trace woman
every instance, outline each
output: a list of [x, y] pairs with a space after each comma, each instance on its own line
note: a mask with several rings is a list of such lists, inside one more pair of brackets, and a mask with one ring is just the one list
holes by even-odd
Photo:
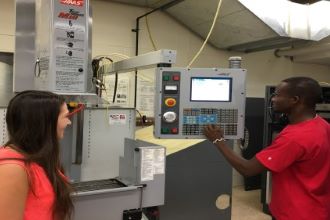
[[0, 219], [21, 220], [50, 220], [54, 219], [59, 220], [70, 219], [72, 213], [73, 207], [72, 201], [70, 197], [70, 185], [66, 178], [61, 172], [61, 168], [59, 156], [59, 140], [63, 137], [66, 126], [71, 124], [69, 117], [69, 112], [66, 103], [62, 97], [53, 93], [44, 91], [25, 91], [18, 94], [10, 101], [7, 109], [6, 118], [7, 127], [9, 135], [9, 140], [0, 151]]

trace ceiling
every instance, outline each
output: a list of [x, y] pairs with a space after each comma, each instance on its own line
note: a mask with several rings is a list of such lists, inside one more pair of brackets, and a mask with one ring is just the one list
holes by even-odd
[[[208, 42], [217, 48], [221, 49], [246, 52], [251, 52], [275, 48], [300, 45], [306, 43], [306, 40], [302, 40], [286, 37], [281, 37], [272, 29], [246, 8], [237, 0], [223, 0], [215, 27]], [[163, 10], [193, 32], [205, 39], [212, 24], [217, 5], [218, 5], [218, 0], [208, 0], [206, 1], [196, 0], [127, 0], [114, 0], [112, 1], [139, 6], [154, 8], [157, 8], [167, 4], [172, 3]]]
[[290, 1], [302, 4], [311, 4], [319, 1], [321, 0], [292, 0]]
[[[285, 47], [298, 48], [313, 44], [312, 41], [285, 36], [281, 36], [269, 26], [253, 13], [239, 2], [241, 0], [222, 0], [219, 16], [217, 20], [211, 36], [208, 42], [215, 47], [223, 50], [245, 52], [252, 52], [270, 49], [277, 49]], [[168, 14], [200, 37], [205, 39], [212, 24], [214, 16], [219, 0], [132, 0], [108, 0], [110, 1], [124, 3], [137, 6], [148, 7], [154, 9], [161, 7], [161, 10]], [[317, 0], [292, 0], [292, 2], [303, 4], [311, 4], [317, 2]], [[330, 56], [325, 60], [322, 58], [321, 64], [325, 63], [329, 65]]]

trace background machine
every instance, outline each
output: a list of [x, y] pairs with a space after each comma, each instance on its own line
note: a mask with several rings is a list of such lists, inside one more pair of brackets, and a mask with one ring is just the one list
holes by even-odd
[[[164, 205], [165, 164], [165, 148], [158, 145], [135, 140], [135, 108], [110, 108], [105, 101], [97, 96], [91, 68], [91, 20], [91, 12], [88, 0], [70, 1], [61, 0], [33, 1], [18, 1], [16, 3], [16, 30], [14, 68], [13, 91], [18, 92], [29, 89], [47, 90], [64, 95], [67, 102], [85, 106], [83, 110], [75, 114], [72, 119], [72, 126], [67, 129], [64, 138], [61, 143], [61, 159], [67, 175], [73, 183], [75, 189], [74, 198], [75, 212], [74, 219], [84, 220], [91, 219], [99, 220], [110, 219], [141, 219], [143, 207]], [[4, 118], [6, 106], [1, 106], [3, 132], [1, 144], [5, 142], [7, 137]]]

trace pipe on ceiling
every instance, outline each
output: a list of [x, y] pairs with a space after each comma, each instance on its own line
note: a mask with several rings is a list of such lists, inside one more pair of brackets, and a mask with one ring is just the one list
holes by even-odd
[[304, 47], [300, 48], [284, 49], [279, 49], [275, 50], [274, 54], [278, 57], [284, 56], [289, 57], [299, 56], [313, 53], [317, 53], [328, 52], [330, 49], [330, 41], [329, 43], [325, 43], [312, 46]]

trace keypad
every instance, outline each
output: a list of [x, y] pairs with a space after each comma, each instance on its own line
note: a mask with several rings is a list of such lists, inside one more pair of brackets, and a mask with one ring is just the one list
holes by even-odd
[[183, 120], [182, 135], [202, 135], [203, 133], [204, 127], [210, 124], [220, 125], [223, 130], [225, 135], [237, 135], [238, 117], [238, 109], [227, 109], [205, 108], [187, 108], [183, 110]]

